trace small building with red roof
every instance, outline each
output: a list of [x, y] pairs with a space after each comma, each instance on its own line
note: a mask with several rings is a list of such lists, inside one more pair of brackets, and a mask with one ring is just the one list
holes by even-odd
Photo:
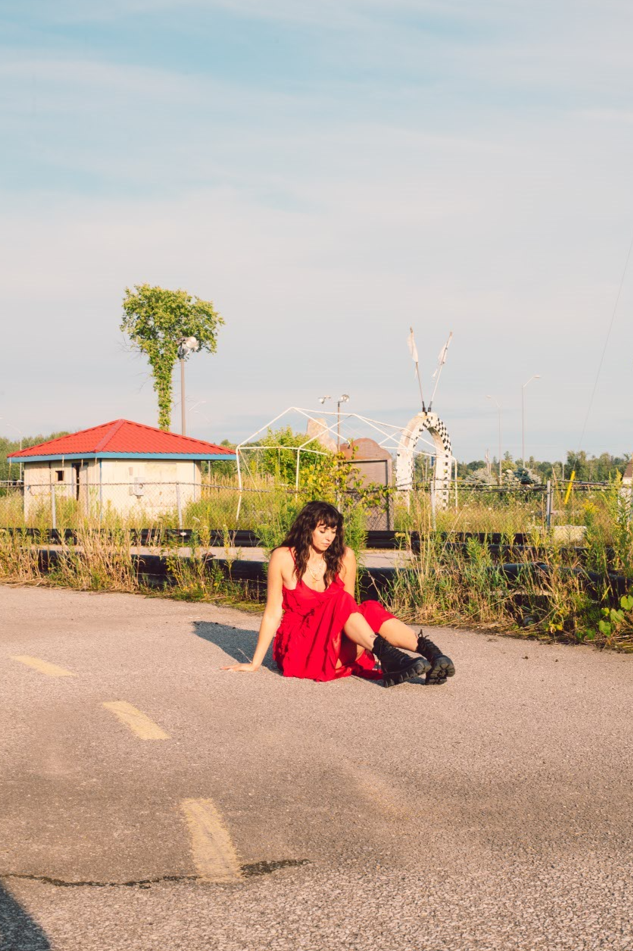
[[109, 507], [121, 514], [140, 513], [144, 509], [154, 513], [176, 509], [200, 498], [202, 479], [202, 462], [235, 461], [237, 457], [232, 449], [194, 438], [173, 433], [124, 419], [119, 419], [11, 453], [8, 458], [21, 463], [24, 471], [24, 504], [27, 517], [54, 496], [55, 500], [76, 499], [86, 512], [101, 512]]

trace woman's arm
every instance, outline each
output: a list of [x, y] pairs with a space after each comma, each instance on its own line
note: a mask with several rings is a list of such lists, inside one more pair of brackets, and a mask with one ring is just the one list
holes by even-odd
[[240, 663], [226, 666], [221, 669], [227, 670], [245, 672], [255, 671], [259, 669], [278, 628], [283, 614], [282, 602], [283, 596], [282, 588], [283, 584], [282, 567], [285, 557], [288, 553], [279, 549], [274, 551], [269, 562], [267, 588], [267, 601], [259, 632], [258, 638], [252, 661], [248, 663]]
[[356, 579], [357, 567], [356, 558], [352, 549], [346, 547], [342, 563], [341, 578], [343, 581], [345, 590], [353, 597], [355, 597]]

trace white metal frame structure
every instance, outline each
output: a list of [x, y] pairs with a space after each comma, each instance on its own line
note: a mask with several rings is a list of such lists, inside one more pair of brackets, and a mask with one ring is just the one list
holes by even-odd
[[318, 442], [320, 436], [327, 435], [336, 443], [340, 425], [346, 442], [366, 435], [374, 438], [381, 447], [396, 455], [396, 486], [399, 490], [408, 492], [412, 486], [415, 456], [419, 455], [436, 458], [433, 469], [432, 496], [435, 505], [444, 508], [448, 504], [453, 460], [450, 438], [444, 424], [435, 413], [418, 413], [405, 428], [354, 413], [326, 412], [291, 406], [261, 427], [236, 447], [238, 482], [240, 493], [244, 490], [244, 482], [246, 454], [277, 447], [249, 445], [252, 441], [291, 414], [296, 414], [307, 421], [325, 425], [318, 434], [307, 436], [305, 442], [297, 447], [280, 446], [276, 448], [297, 452], [294, 489], [299, 489], [300, 477], [301, 454], [305, 452], [320, 455], [328, 454]]

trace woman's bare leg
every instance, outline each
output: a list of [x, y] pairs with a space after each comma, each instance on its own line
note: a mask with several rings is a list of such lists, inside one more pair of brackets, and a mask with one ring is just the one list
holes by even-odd
[[382, 624], [378, 632], [387, 640], [396, 647], [411, 651], [417, 651], [417, 637], [409, 627], [401, 621], [396, 618], [390, 618]]
[[[391, 618], [383, 623], [378, 632], [395, 647], [411, 651], [416, 651], [417, 645], [417, 637], [406, 624], [395, 618]], [[366, 649], [372, 651], [374, 637], [374, 633], [364, 617], [359, 613], [353, 613], [344, 627], [344, 634], [358, 646], [357, 657]]]
[[362, 649], [372, 651], [374, 646], [375, 634], [366, 620], [360, 613], [353, 613], [349, 617], [343, 629], [346, 636]]

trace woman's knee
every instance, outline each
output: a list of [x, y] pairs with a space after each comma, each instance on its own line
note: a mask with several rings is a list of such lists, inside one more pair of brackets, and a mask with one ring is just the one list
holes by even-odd
[[379, 601], [374, 600], [362, 602], [359, 607], [364, 618], [374, 632], [378, 632], [383, 624], [388, 620], [392, 619], [394, 615], [387, 611]]
[[361, 631], [365, 631], [369, 626], [365, 617], [362, 611], [356, 610], [350, 614], [343, 628], [344, 632], [349, 636], [349, 632]]

